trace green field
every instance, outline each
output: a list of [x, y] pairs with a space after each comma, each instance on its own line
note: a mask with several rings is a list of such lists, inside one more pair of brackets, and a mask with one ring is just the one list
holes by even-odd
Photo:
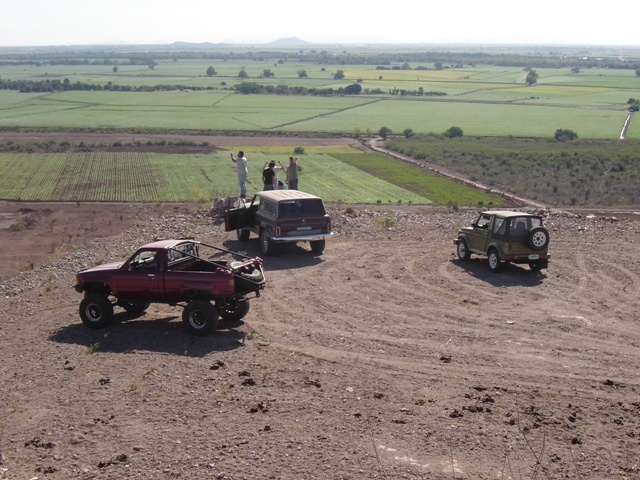
[[[211, 202], [214, 198], [238, 194], [238, 188], [234, 168], [226, 150], [210, 155], [90, 152], [85, 153], [15, 154], [0, 154], [0, 199], [30, 201], [100, 201], [123, 202]], [[299, 156], [299, 163], [303, 169], [300, 175], [300, 189], [319, 195], [327, 202], [378, 204], [412, 204], [419, 205], [455, 203], [472, 205], [483, 204], [501, 205], [502, 201], [496, 197], [420, 171], [399, 162], [345, 148], [329, 150], [325, 148]], [[249, 192], [261, 190], [261, 170], [266, 161], [279, 158], [284, 164], [293, 149], [270, 148], [263, 151], [246, 149], [250, 164]]]
[[[111, 64], [54, 65], [0, 65], [0, 78], [38, 82], [55, 80], [99, 86], [162, 87], [162, 91], [151, 92], [97, 91], [71, 91], [32, 93], [19, 93], [14, 90], [0, 90], [0, 127], [42, 129], [133, 129], [272, 132], [353, 135], [357, 132], [377, 132], [383, 125], [398, 133], [408, 128], [417, 133], [441, 133], [453, 125], [462, 128], [466, 135], [489, 136], [517, 136], [551, 138], [558, 127], [573, 130], [582, 138], [618, 138], [627, 116], [628, 100], [640, 98], [640, 80], [632, 70], [589, 68], [573, 74], [569, 68], [538, 68], [538, 83], [532, 87], [525, 84], [526, 71], [519, 67], [473, 65], [435, 70], [432, 65], [408, 64], [407, 69], [379, 70], [376, 65], [350, 64], [319, 64], [296, 61], [281, 62], [267, 56], [257, 56], [253, 61], [208, 59], [159, 60], [152, 71], [147, 65], [119, 64], [115, 73]], [[364, 89], [360, 95], [332, 96], [292, 95], [243, 95], [234, 93], [234, 87], [244, 81], [262, 85], [338, 89], [357, 83]], [[640, 129], [632, 122], [626, 138], [640, 138]], [[205, 71], [211, 65], [218, 74], [208, 78]], [[241, 80], [237, 74], [244, 68], [249, 77]], [[333, 76], [340, 69], [345, 77], [336, 81]], [[308, 78], [298, 78], [301, 70], [306, 72]], [[430, 92], [444, 94], [431, 97]], [[274, 76], [263, 76], [266, 70]]]
[[[575, 131], [582, 138], [618, 138], [627, 117], [627, 112], [619, 108], [585, 108], [583, 104], [561, 106], [537, 104], [433, 101], [412, 98], [334, 97], [243, 95], [205, 91], [136, 93], [132, 92], [68, 92], [39, 95], [0, 91], [0, 128], [21, 128], [132, 129], [226, 131], [305, 132], [351, 134], [368, 131], [377, 132], [383, 125], [398, 133], [408, 128], [417, 133], [441, 133], [453, 125], [462, 128], [466, 135], [491, 136], [519, 136], [551, 138], [556, 129], [565, 128]], [[635, 126], [628, 133], [628, 138], [640, 138], [639, 131]]]
[[[640, 53], [632, 49], [570, 49], [553, 51], [501, 48], [466, 52], [461, 48], [424, 53], [417, 47], [393, 46], [380, 51], [352, 46], [317, 51], [313, 48], [288, 49], [207, 47], [197, 50], [176, 51], [130, 46], [118, 51], [92, 49], [16, 52], [0, 49], [0, 89], [0, 116], [0, 131], [94, 132], [126, 134], [271, 135], [290, 137], [370, 137], [385, 127], [392, 130], [391, 139], [402, 141], [406, 132], [428, 139], [422, 146], [403, 145], [432, 162], [450, 166], [489, 185], [562, 204], [588, 204], [600, 200], [608, 204], [633, 204], [636, 196], [633, 192], [638, 170], [636, 154], [618, 154], [617, 143], [628, 117], [627, 143], [640, 140], [640, 125], [636, 113], [629, 117], [630, 102], [640, 99]], [[29, 200], [118, 201], [205, 201], [237, 192], [233, 170], [226, 155], [167, 155], [135, 153], [36, 153], [12, 152], [14, 145], [2, 145], [0, 157], [0, 198]], [[499, 200], [385, 158], [350, 150], [316, 148], [302, 144], [306, 152], [300, 161], [307, 166], [301, 179], [301, 189], [318, 193], [329, 202], [497, 205]], [[259, 168], [271, 156], [285, 160], [294, 148], [266, 147], [247, 148], [252, 168], [250, 180], [254, 191], [260, 187]], [[583, 142], [572, 152], [552, 140], [558, 129], [572, 130]], [[243, 82], [278, 90], [279, 94], [239, 94], [234, 89]], [[524, 157], [519, 146], [503, 146], [512, 139], [541, 141]], [[558, 167], [566, 163], [565, 155], [585, 155], [590, 159], [565, 171]], [[464, 140], [442, 139], [441, 134], [453, 126], [463, 129]], [[537, 85], [527, 85], [525, 80], [531, 68], [538, 73]], [[361, 94], [346, 95], [343, 89], [357, 84], [362, 88]], [[594, 172], [607, 173], [605, 185]], [[207, 77], [207, 68], [214, 67], [217, 74]], [[501, 168], [506, 157], [510, 168]]]

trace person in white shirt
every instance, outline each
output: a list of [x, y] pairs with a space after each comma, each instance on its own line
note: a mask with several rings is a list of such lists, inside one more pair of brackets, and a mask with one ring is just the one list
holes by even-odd
[[240, 194], [242, 198], [246, 198], [246, 184], [248, 173], [247, 160], [245, 156], [243, 151], [238, 151], [238, 157], [235, 159], [233, 153], [231, 153], [231, 159], [236, 165], [235, 169], [237, 174], [238, 182], [240, 189]]

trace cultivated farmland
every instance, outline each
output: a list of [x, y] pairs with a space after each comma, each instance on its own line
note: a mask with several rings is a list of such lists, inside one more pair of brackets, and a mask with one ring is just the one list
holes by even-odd
[[[24, 93], [39, 85], [43, 88], [39, 95], [0, 90], [0, 127], [40, 129], [147, 129], [181, 131], [266, 133], [276, 131], [283, 133], [311, 132], [324, 135], [353, 135], [387, 126], [397, 133], [409, 128], [418, 133], [441, 133], [453, 125], [458, 126], [468, 135], [489, 136], [515, 136], [551, 138], [557, 128], [572, 129], [582, 138], [618, 138], [626, 121], [629, 99], [640, 99], [640, 86], [633, 69], [539, 67], [537, 85], [526, 85], [527, 70], [521, 67], [474, 64], [435, 65], [421, 62], [385, 61], [382, 65], [347, 62], [339, 55], [322, 56], [322, 62], [314, 55], [294, 55], [290, 52], [238, 53], [247, 57], [238, 59], [224, 49], [201, 58], [194, 54], [157, 59], [151, 66], [125, 62], [116, 55], [109, 61], [87, 58], [68, 64], [28, 63], [24, 65], [4, 64], [0, 54], [0, 79], [7, 82], [31, 82], [22, 87]], [[244, 83], [271, 89], [272, 94], [237, 95], [235, 90]], [[359, 95], [345, 95], [339, 90], [354, 84], [362, 89]], [[632, 122], [627, 138], [640, 138], [640, 129]], [[312, 89], [331, 90], [331, 94], [310, 94]], [[206, 76], [208, 67], [215, 67], [215, 75]], [[542, 54], [540, 62], [549, 60]]]
[[[159, 154], [135, 152], [99, 152], [11, 154], [0, 154], [0, 199], [30, 201], [174, 202], [211, 202], [217, 197], [223, 197], [237, 193], [236, 174], [225, 149], [209, 155], [177, 154]], [[388, 165], [386, 170], [371, 170], [379, 156], [347, 148], [351, 153], [345, 157], [345, 149], [335, 148], [320, 148], [315, 153], [313, 148], [299, 158], [302, 169], [299, 188], [320, 195], [326, 202], [384, 204], [444, 204], [448, 203], [502, 205], [503, 199], [415, 169], [411, 166], [387, 159], [381, 165]], [[261, 173], [264, 163], [276, 158], [285, 163], [293, 151], [293, 146], [276, 149], [272, 147], [263, 152], [258, 148], [245, 149], [250, 160], [249, 190], [253, 191], [262, 190]]]

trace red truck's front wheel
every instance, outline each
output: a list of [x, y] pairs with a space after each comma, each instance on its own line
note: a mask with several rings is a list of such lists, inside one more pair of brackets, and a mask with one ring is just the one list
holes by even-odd
[[184, 309], [182, 315], [183, 323], [188, 332], [192, 334], [201, 336], [209, 333], [217, 327], [219, 319], [217, 309], [209, 301], [201, 300], [194, 300], [187, 304]]
[[80, 303], [79, 312], [81, 318], [84, 324], [91, 328], [104, 328], [112, 321], [114, 314], [113, 305], [105, 295], [99, 294], [87, 294]]

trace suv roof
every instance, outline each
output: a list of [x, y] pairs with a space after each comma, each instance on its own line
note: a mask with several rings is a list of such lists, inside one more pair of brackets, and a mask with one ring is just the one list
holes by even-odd
[[514, 211], [500, 210], [494, 210], [490, 211], [486, 211], [481, 213], [484, 214], [493, 215], [504, 218], [517, 217], [526, 216], [535, 217], [539, 217], [539, 215], [530, 214], [530, 213]]
[[313, 199], [318, 199], [321, 197], [304, 192], [296, 190], [269, 190], [265, 191], [261, 191], [256, 193], [256, 195], [259, 195], [264, 198], [272, 200], [277, 202], [283, 200], [306, 199], [308, 198]]

